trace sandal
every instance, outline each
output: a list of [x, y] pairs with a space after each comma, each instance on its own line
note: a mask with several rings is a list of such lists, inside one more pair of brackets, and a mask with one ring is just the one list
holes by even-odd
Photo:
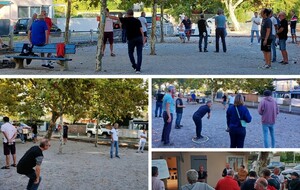
[[10, 167], [8, 166], [4, 166], [0, 169], [10, 169]]
[[111, 53], [111, 56], [113, 57], [117, 56], [113, 53]]
[[17, 165], [15, 164], [10, 165], [13, 167], [17, 167]]

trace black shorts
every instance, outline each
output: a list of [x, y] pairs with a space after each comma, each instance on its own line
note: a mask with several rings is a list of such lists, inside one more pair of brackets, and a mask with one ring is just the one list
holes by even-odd
[[267, 41], [267, 45], [263, 45], [264, 39], [261, 39], [261, 51], [267, 52], [271, 52], [271, 47], [272, 39], [268, 39]]
[[113, 44], [113, 32], [104, 32], [103, 43], [106, 44], [107, 40], [108, 40], [110, 44]]
[[147, 32], [148, 31], [144, 32], [144, 37], [147, 37]]
[[15, 141], [12, 145], [8, 145], [8, 143], [3, 143], [4, 155], [10, 155], [10, 154], [14, 155], [16, 152]]

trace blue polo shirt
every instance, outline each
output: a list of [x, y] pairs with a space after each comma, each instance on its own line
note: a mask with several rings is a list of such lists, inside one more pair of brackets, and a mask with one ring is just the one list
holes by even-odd
[[216, 24], [216, 28], [225, 28], [225, 24], [227, 19], [226, 18], [224, 15], [220, 15], [215, 17], [215, 21], [217, 25]]
[[48, 28], [45, 21], [41, 20], [37, 20], [33, 22], [30, 28], [31, 34], [31, 41], [33, 45], [39, 45], [37, 46], [44, 45], [46, 42], [46, 36], [45, 31], [49, 29]]
[[170, 113], [175, 113], [175, 104], [174, 100], [171, 95], [167, 93], [167, 94], [164, 95], [163, 99], [163, 103], [162, 107], [163, 111], [166, 111], [166, 104], [169, 103], [170, 105]]

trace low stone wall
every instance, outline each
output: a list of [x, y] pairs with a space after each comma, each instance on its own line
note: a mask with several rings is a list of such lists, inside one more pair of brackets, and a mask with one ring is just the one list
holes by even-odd
[[79, 135], [85, 135], [86, 127], [86, 125], [81, 125], [71, 124], [73, 125], [68, 125], [69, 128], [68, 133], [71, 134], [76, 134], [76, 136], [79, 132]]

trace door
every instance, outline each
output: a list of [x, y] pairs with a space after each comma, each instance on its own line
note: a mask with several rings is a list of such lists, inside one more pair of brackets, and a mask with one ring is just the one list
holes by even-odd
[[199, 171], [199, 167], [202, 166], [203, 166], [205, 171], [207, 171], [207, 156], [205, 155], [201, 155], [199, 156], [191, 156], [191, 169], [196, 169], [194, 170]]

